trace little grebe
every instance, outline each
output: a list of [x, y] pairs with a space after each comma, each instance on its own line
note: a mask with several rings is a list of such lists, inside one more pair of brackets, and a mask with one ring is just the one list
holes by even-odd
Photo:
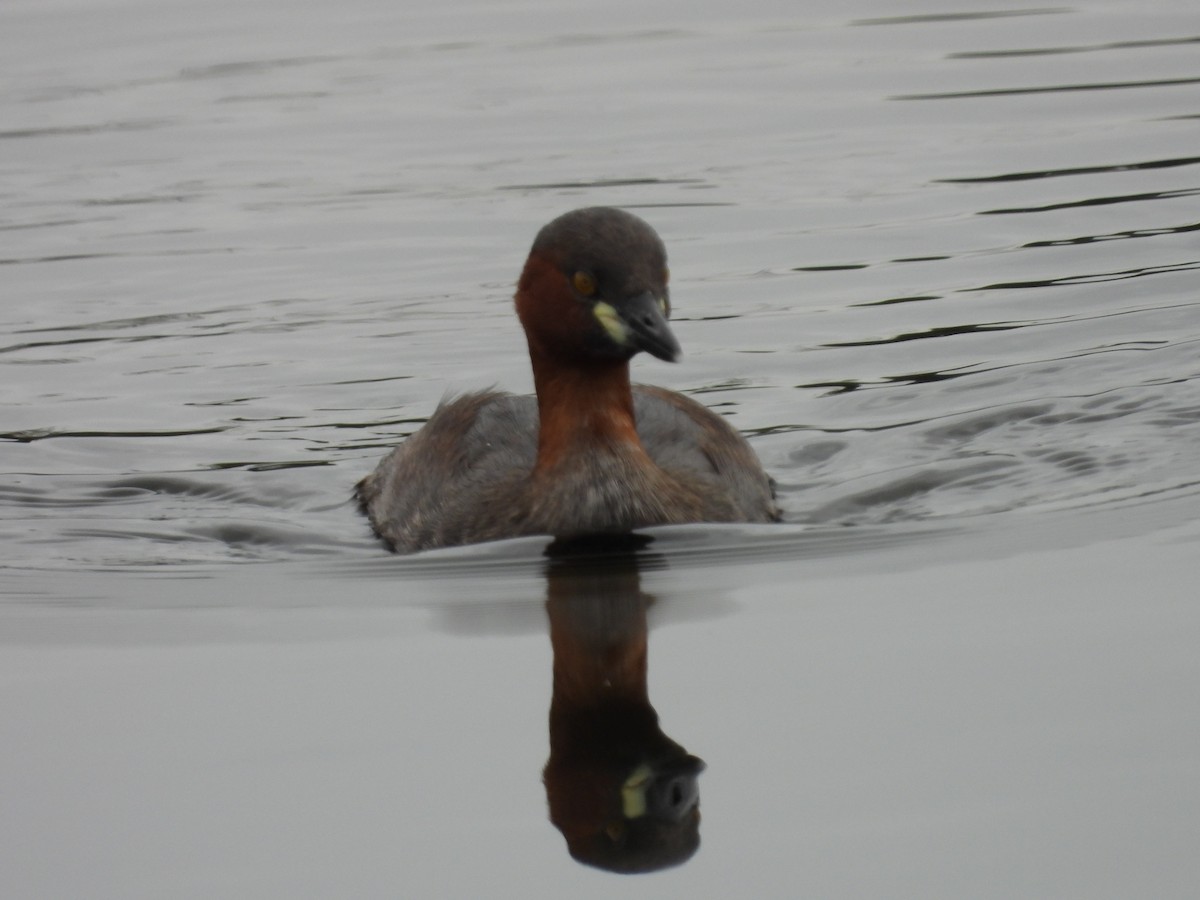
[[619, 209], [598, 207], [569, 211], [540, 229], [518, 283], [514, 304], [527, 336], [537, 398], [490, 391], [468, 394], [441, 404], [426, 424], [392, 452], [357, 487], [357, 497], [379, 537], [394, 551], [405, 552], [538, 534], [562, 538], [628, 532], [643, 526], [705, 522], [767, 522], [779, 519], [771, 482], [746, 440], [720, 416], [683, 395], [657, 387], [629, 384], [629, 359], [642, 349], [665, 361], [674, 361], [681, 350], [666, 321], [669, 310], [665, 248], [655, 231], [641, 219]]

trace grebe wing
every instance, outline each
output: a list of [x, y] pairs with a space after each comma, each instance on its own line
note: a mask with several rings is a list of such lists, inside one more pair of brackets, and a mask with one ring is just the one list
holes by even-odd
[[504, 488], [525, 478], [534, 465], [537, 448], [538, 420], [536, 398], [489, 391], [467, 394], [442, 402], [426, 424], [393, 450], [356, 488], [356, 494], [379, 536], [398, 550], [406, 551], [453, 542], [449, 537], [496, 512], [481, 509]]
[[650, 456], [660, 467], [669, 472], [694, 477], [723, 487], [748, 521], [774, 521], [780, 517], [774, 501], [774, 487], [753, 450], [743, 436], [722, 417], [703, 405], [679, 393], [648, 385], [633, 385], [635, 415], [639, 437]]

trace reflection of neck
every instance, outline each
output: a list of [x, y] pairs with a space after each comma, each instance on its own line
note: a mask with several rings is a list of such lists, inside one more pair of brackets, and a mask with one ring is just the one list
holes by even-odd
[[[586, 710], [593, 714], [604, 708], [620, 709], [624, 716], [641, 707], [647, 715], [635, 715], [634, 720], [653, 721], [657, 718], [649, 704], [647, 686], [647, 631], [644, 599], [636, 590], [629, 593], [615, 593], [600, 598], [582, 597], [553, 599], [547, 604], [554, 655], [552, 717]], [[627, 722], [624, 727], [628, 728], [636, 722]]]
[[531, 354], [540, 420], [537, 466], [539, 470], [549, 469], [568, 457], [573, 449], [583, 446], [592, 450], [605, 447], [631, 449], [644, 454], [637, 435], [627, 361], [596, 362], [583, 365], [568, 365], [531, 347]]
[[694, 777], [703, 764], [662, 732], [647, 693], [647, 596], [641, 593], [635, 560], [615, 554], [589, 561], [575, 560], [558, 567], [550, 565], [547, 608], [554, 654], [553, 691], [549, 719], [550, 755], [543, 772], [550, 818], [566, 839], [571, 856], [584, 863], [622, 872], [649, 871], [684, 862], [699, 846], [699, 818]]

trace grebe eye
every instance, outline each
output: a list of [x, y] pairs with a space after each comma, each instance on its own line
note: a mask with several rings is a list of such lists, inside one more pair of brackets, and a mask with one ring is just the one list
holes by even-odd
[[573, 275], [573, 286], [578, 293], [586, 297], [590, 297], [595, 293], [597, 285], [594, 277], [586, 272], [578, 271]]

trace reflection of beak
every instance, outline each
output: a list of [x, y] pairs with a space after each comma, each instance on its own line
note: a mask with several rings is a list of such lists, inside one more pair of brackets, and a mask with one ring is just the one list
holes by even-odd
[[626, 328], [626, 341], [628, 346], [636, 350], [643, 350], [660, 359], [673, 363], [681, 353], [681, 349], [667, 322], [664, 311], [665, 303], [648, 291], [622, 301], [616, 308], [619, 316]]
[[655, 818], [673, 822], [680, 822], [697, 807], [699, 799], [699, 790], [697, 777], [705, 768], [703, 761], [694, 756], [688, 755], [668, 762], [658, 769], [646, 763], [639, 765], [624, 783], [621, 791], [623, 816], [628, 819], [636, 819], [648, 814]]

